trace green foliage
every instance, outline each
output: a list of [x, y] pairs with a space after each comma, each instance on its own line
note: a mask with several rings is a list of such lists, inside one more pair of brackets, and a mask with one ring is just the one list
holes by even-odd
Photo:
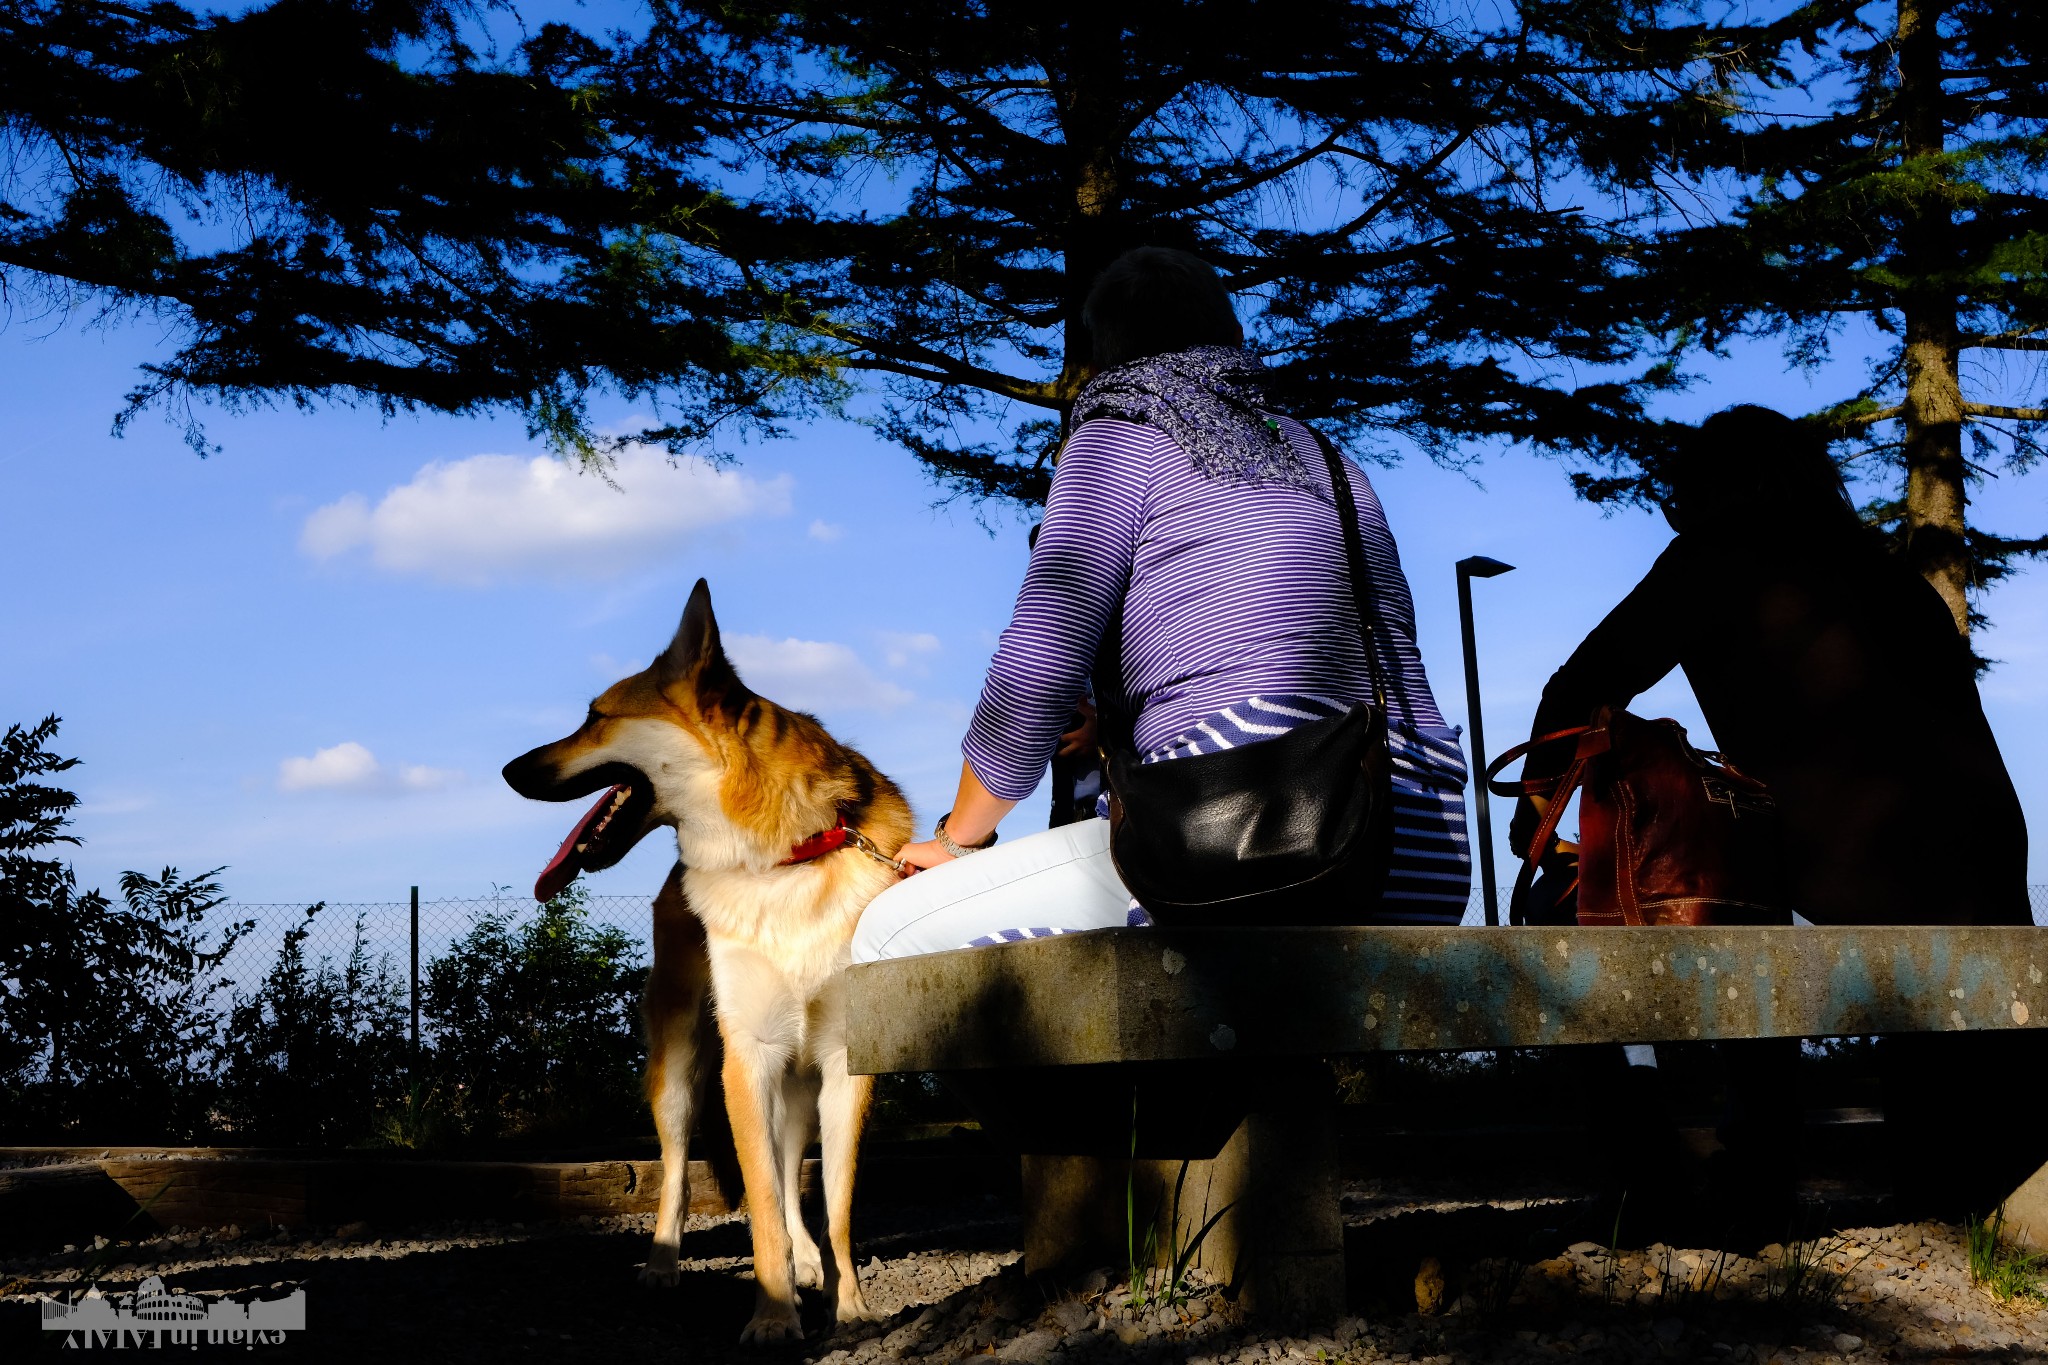
[[636, 1075], [645, 1055], [634, 1010], [647, 973], [638, 947], [622, 929], [588, 924], [584, 888], [574, 885], [522, 923], [507, 913], [478, 915], [467, 935], [428, 967], [422, 990], [423, 1016], [432, 1026], [433, 1068], [443, 1097], [466, 1135], [479, 1138], [575, 1131], [635, 1130], [642, 1123]]
[[459, 1135], [455, 1120], [434, 1084], [416, 1081], [406, 1086], [399, 1101], [380, 1112], [373, 1137], [373, 1145], [414, 1150], [431, 1151], [452, 1145]]
[[[1142, 1241], [1137, 1234], [1136, 1154], [1138, 1137], [1136, 1097], [1134, 1093], [1130, 1160], [1126, 1170], [1127, 1307], [1138, 1310], [1157, 1303], [1176, 1308], [1188, 1300], [1186, 1277], [1207, 1237], [1234, 1205], [1228, 1203], [1213, 1212], [1193, 1234], [1182, 1240], [1182, 1198], [1191, 1163], [1183, 1159], [1177, 1174], [1169, 1206], [1162, 1199], [1146, 1219]], [[1159, 1240], [1162, 1212], [1167, 1214], [1166, 1264], [1161, 1267]]]
[[[732, 277], [710, 247], [730, 225], [730, 206], [685, 164], [701, 150], [708, 128], [684, 86], [659, 97], [665, 147], [679, 159], [647, 171], [636, 152], [638, 113], [606, 93], [607, 48], [563, 25], [544, 24], [501, 52], [480, 7], [457, 0], [275, 0], [229, 13], [50, 0], [0, 0], [0, 147], [10, 162], [0, 201], [0, 281], [12, 299], [147, 315], [169, 327], [176, 350], [145, 369], [123, 421], [145, 406], [205, 394], [229, 405], [328, 400], [459, 414], [509, 407], [560, 450], [592, 458], [603, 454], [585, 416], [591, 391], [606, 388], [665, 404], [667, 436], [683, 444], [728, 421], [765, 421], [763, 385], [803, 379], [816, 368], [747, 330], [752, 315], [730, 316]], [[186, 403], [187, 441], [207, 450]]]
[[[1571, 131], [1571, 161], [1610, 197], [1605, 212], [1632, 241], [1634, 313], [1673, 357], [1720, 353], [1741, 337], [1778, 340], [1792, 366], [1814, 370], [1845, 344], [1875, 346], [1862, 389], [1833, 396], [1812, 416], [1845, 442], [1853, 473], [1882, 490], [1866, 511], [1932, 581], [1976, 594], [2048, 549], [2048, 538], [1991, 535], [1958, 519], [1964, 485], [1990, 476], [2023, 474], [2044, 454], [2038, 354], [2048, 350], [2048, 219], [2041, 196], [2048, 167], [2048, 33], [2036, 6], [2011, 0], [1789, 0], [1719, 9], [1647, 0], [1523, 0], [1533, 45], [1556, 53], [1556, 81], [1599, 113]], [[1633, 460], [1582, 489], [1594, 497], [1646, 499], [1657, 493], [1654, 462]]]
[[[449, 0], [276, 0], [237, 12], [0, 0], [0, 128], [15, 169], [0, 207], [0, 279], [51, 306], [146, 312], [171, 327], [177, 348], [134, 388], [130, 409], [204, 396], [236, 404], [333, 400], [462, 414], [509, 407], [558, 449], [594, 461], [630, 438], [689, 448], [726, 431], [776, 432], [787, 419], [841, 411], [865, 381], [881, 401], [864, 416], [957, 492], [1030, 501], [1043, 497], [1060, 422], [1089, 356], [1079, 306], [1100, 267], [1134, 244], [1191, 246], [1222, 264], [1278, 374], [1285, 404], [1386, 452], [1395, 433], [1450, 461], [1460, 440], [1485, 435], [1610, 458], [1642, 436], [1642, 403], [1675, 380], [1666, 365], [1638, 366], [1618, 281], [1624, 243], [1591, 216], [1548, 196], [1558, 124], [1584, 118], [1573, 92], [1535, 78], [1510, 7], [1442, 6], [1423, 0], [1274, 0], [834, 4], [656, 0], [645, 32], [602, 39], [549, 23], [500, 50], [478, 10]], [[610, 389], [656, 406], [652, 426], [604, 438], [588, 422], [590, 394]]]
[[1483, 435], [1605, 453], [1639, 433], [1642, 400], [1669, 379], [1661, 370], [1579, 384], [1573, 367], [1627, 367], [1630, 345], [1609, 289], [1620, 256], [1602, 226], [1544, 199], [1540, 144], [1570, 108], [1529, 75], [1502, 11], [1408, 0], [1075, 4], [1030, 0], [746, 3], [666, 3], [620, 67], [623, 86], [648, 94], [685, 89], [732, 121], [734, 160], [757, 186], [744, 201], [761, 219], [744, 264], [794, 335], [810, 339], [848, 375], [874, 379], [884, 404], [874, 423], [953, 489], [975, 497], [1042, 498], [1063, 414], [1090, 358], [1080, 307], [1097, 272], [1124, 249], [1146, 244], [1188, 247], [1218, 262], [1249, 315], [1254, 342], [1272, 359], [1286, 407], [1365, 440], [1395, 432], [1450, 460], [1457, 440]]
[[223, 1019], [214, 970], [249, 924], [228, 925], [215, 942], [203, 923], [223, 900], [213, 872], [188, 877], [169, 867], [156, 877], [124, 872], [121, 904], [77, 887], [72, 867], [46, 853], [76, 838], [63, 833], [77, 796], [39, 781], [77, 766], [47, 749], [60, 724], [53, 715], [29, 730], [13, 724], [0, 739], [0, 1102], [0, 1128], [89, 1141], [156, 1137], [187, 1140], [205, 1131], [210, 1095], [210, 1058], [220, 1041]]
[[597, 1137], [644, 1127], [636, 1073], [643, 1055], [633, 1006], [646, 976], [635, 942], [620, 929], [587, 924], [580, 886], [520, 922], [511, 914], [482, 916], [447, 955], [429, 964], [421, 1002], [431, 1031], [425, 1057], [411, 1059], [406, 985], [388, 957], [371, 957], [360, 918], [345, 958], [308, 960], [305, 944], [322, 906], [309, 907], [260, 981], [241, 989], [220, 976], [222, 960], [254, 923], [230, 923], [215, 937], [204, 924], [224, 899], [213, 875], [123, 873], [121, 903], [77, 887], [72, 869], [47, 851], [76, 839], [63, 831], [78, 798], [47, 780], [77, 765], [48, 751], [59, 724], [52, 716], [31, 729], [12, 725], [0, 739], [0, 1136], [20, 1141], [190, 1142], [226, 1138], [242, 1144], [447, 1146], [461, 1140], [566, 1133]]
[[1852, 1266], [1848, 1263], [1849, 1245], [1847, 1239], [1837, 1236], [1790, 1241], [1780, 1247], [1779, 1254], [1765, 1265], [1762, 1300], [1773, 1308], [1796, 1315], [1824, 1311], [1835, 1307]]
[[363, 919], [357, 917], [350, 954], [338, 968], [327, 956], [309, 965], [303, 945], [322, 906], [315, 904], [285, 936], [277, 958], [256, 991], [235, 994], [228, 1034], [220, 1050], [221, 1120], [239, 1144], [345, 1146], [371, 1138], [385, 1112], [404, 1104], [409, 1048], [409, 1013], [404, 983], [387, 954], [372, 963], [365, 945]]
[[1965, 1224], [1970, 1280], [2001, 1302], [2048, 1302], [2048, 1257], [2023, 1251], [2009, 1242], [2004, 1235], [2004, 1208], [2002, 1204], [1988, 1221], [1970, 1217]]

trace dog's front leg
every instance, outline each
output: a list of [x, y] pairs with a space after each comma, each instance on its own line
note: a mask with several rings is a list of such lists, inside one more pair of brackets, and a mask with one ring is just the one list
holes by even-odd
[[804, 1153], [816, 1125], [819, 1099], [818, 1077], [807, 1068], [792, 1068], [783, 1078], [784, 1105], [781, 1154], [785, 1223], [791, 1240], [795, 1283], [800, 1288], [823, 1288], [825, 1279], [820, 1250], [804, 1220], [802, 1204], [802, 1170]]
[[825, 1189], [830, 1259], [826, 1272], [826, 1289], [834, 1304], [835, 1318], [840, 1323], [868, 1320], [872, 1316], [864, 1300], [853, 1255], [850, 1222], [859, 1145], [872, 1093], [873, 1077], [848, 1074], [843, 1046], [827, 1056], [824, 1062], [819, 1103], [822, 1169]]
[[710, 1026], [710, 970], [705, 932], [690, 909], [681, 887], [682, 867], [678, 863], [653, 904], [653, 962], [642, 1007], [649, 1052], [645, 1087], [660, 1144], [663, 1171], [653, 1242], [638, 1281], [647, 1286], [674, 1286], [679, 1280], [678, 1257], [689, 1204], [688, 1148], [692, 1119], [702, 1099], [706, 1063], [716, 1066], [716, 1037]]
[[789, 1060], [782, 1050], [730, 1027], [722, 1017], [725, 1047], [723, 1075], [726, 1102], [745, 1186], [757, 1288], [755, 1312], [741, 1335], [741, 1344], [764, 1344], [801, 1338], [802, 1333], [793, 1280], [792, 1247], [782, 1200], [780, 1128], [787, 1118], [783, 1111], [783, 1072]]

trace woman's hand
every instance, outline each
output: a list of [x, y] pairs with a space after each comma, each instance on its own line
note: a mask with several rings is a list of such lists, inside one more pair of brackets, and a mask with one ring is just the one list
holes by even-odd
[[[959, 788], [954, 807], [947, 817], [947, 832], [958, 842], [969, 848], [992, 841], [994, 831], [1002, 818], [1015, 806], [1016, 802], [998, 798], [989, 793], [969, 765], [963, 763]], [[906, 843], [894, 855], [910, 869], [905, 875], [911, 875], [918, 870], [926, 870], [954, 860], [937, 838]]]
[[905, 876], [955, 860], [936, 839], [904, 844], [895, 854], [898, 861], [905, 864]]
[[1099, 730], [1096, 705], [1090, 700], [1083, 698], [1077, 702], [1076, 709], [1083, 717], [1082, 723], [1072, 730], [1062, 733], [1059, 739], [1057, 754], [1063, 757], [1095, 751]]

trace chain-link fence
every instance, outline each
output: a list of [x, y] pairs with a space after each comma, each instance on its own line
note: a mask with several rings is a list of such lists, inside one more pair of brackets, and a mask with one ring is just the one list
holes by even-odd
[[[347, 961], [355, 949], [360, 924], [361, 944], [371, 966], [384, 963], [412, 995], [414, 984], [424, 985], [431, 964], [446, 955], [487, 916], [520, 923], [533, 917], [540, 907], [527, 896], [509, 895], [501, 897], [408, 899], [388, 902], [227, 902], [208, 918], [216, 925], [249, 923], [216, 970], [216, 979], [243, 993], [251, 991], [273, 969], [288, 932], [305, 926], [302, 950], [308, 967], [317, 967], [323, 959], [337, 966]], [[617, 929], [636, 942], [643, 961], [650, 961], [651, 910], [653, 894], [644, 896], [618, 895], [588, 896], [583, 903], [587, 923]]]
[[[338, 964], [346, 960], [354, 947], [357, 923], [361, 922], [364, 947], [372, 962], [387, 957], [399, 979], [410, 982], [415, 961], [423, 978], [429, 964], [446, 954], [484, 915], [523, 920], [536, 912], [535, 903], [524, 896], [478, 898], [432, 898], [413, 901], [326, 903], [313, 918], [303, 944], [309, 965], [325, 957]], [[304, 923], [310, 903], [233, 903], [218, 911], [220, 919], [254, 922], [222, 964], [219, 975], [247, 991], [273, 966], [286, 932]], [[588, 897], [585, 909], [590, 924], [617, 928], [635, 941], [649, 958], [652, 896], [610, 895]], [[2030, 887], [2035, 924], [2048, 925], [2048, 883]], [[1473, 926], [1483, 922], [1483, 895], [1475, 888], [1462, 923]]]

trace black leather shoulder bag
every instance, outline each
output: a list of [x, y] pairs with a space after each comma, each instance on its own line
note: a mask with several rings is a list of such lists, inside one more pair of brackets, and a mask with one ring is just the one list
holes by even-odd
[[1351, 483], [1332, 441], [1316, 432], [1327, 463], [1342, 532], [1350, 584], [1376, 701], [1255, 744], [1147, 764], [1139, 762], [1128, 718], [1120, 713], [1105, 727], [1114, 864], [1125, 885], [1161, 926], [1347, 925], [1369, 922], [1382, 894], [1393, 849], [1393, 814], [1386, 692], [1373, 634], [1370, 587]]

